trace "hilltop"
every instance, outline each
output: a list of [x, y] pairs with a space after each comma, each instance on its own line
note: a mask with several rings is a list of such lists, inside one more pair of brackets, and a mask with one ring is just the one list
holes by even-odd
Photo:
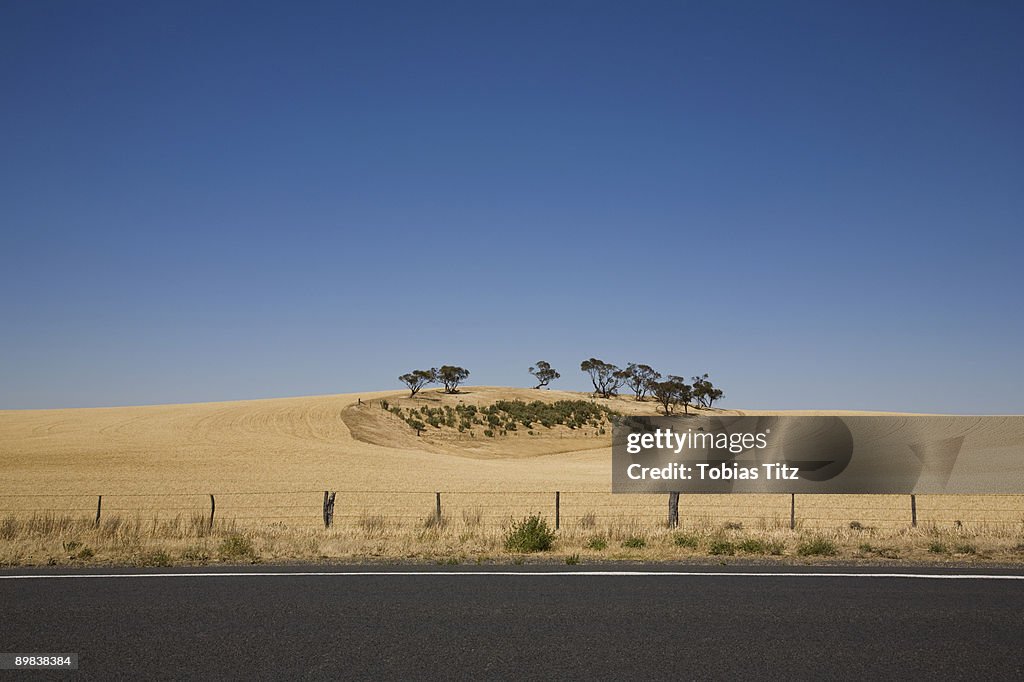
[[[12, 493], [191, 491], [343, 487], [411, 488], [438, 487], [496, 488], [514, 481], [518, 486], [604, 488], [608, 485], [610, 450], [607, 419], [574, 428], [561, 424], [496, 430], [493, 437], [484, 436], [484, 424], [473, 424], [473, 436], [448, 426], [427, 427], [419, 437], [406, 420], [414, 409], [465, 410], [469, 405], [481, 410], [501, 401], [533, 402], [584, 401], [598, 408], [623, 414], [657, 414], [655, 402], [636, 402], [630, 395], [597, 400], [588, 393], [469, 385], [453, 395], [429, 388], [412, 397], [400, 390], [275, 399], [130, 407], [0, 411], [0, 468], [5, 474], [1, 492]], [[403, 418], [389, 410], [402, 409]]]

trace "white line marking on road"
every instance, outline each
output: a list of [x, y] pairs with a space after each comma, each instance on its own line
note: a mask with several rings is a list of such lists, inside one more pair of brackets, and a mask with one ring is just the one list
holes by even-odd
[[73, 579], [178, 578], [281, 577], [415, 577], [492, 576], [525, 577], [693, 577], [821, 578], [906, 579], [947, 580], [1004, 580], [1019, 581], [1024, 580], [1024, 575], [972, 574], [882, 573], [722, 572], [624, 571], [551, 571], [541, 572], [497, 571], [417, 571], [307, 572], [206, 572], [184, 573], [62, 574], [30, 574], [0, 575], [0, 580]]

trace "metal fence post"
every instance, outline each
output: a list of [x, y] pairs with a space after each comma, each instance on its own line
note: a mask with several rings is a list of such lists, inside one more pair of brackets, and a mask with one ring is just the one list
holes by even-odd
[[912, 524], [913, 528], [917, 526], [917, 518], [916, 499], [916, 495], [911, 494], [911, 506]]
[[791, 502], [790, 525], [790, 529], [795, 531], [795, 493], [791, 493]]
[[215, 508], [215, 499], [214, 494], [209, 494], [211, 505], [209, 523], [209, 528], [212, 530], [214, 524]]
[[101, 515], [102, 499], [102, 495], [99, 495], [98, 497], [96, 513], [95, 522], [95, 527], [99, 529]]
[[555, 528], [557, 531], [560, 527], [560, 491], [555, 491]]

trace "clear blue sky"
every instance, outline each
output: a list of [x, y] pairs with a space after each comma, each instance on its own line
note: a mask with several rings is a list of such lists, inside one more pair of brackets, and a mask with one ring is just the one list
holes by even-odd
[[693, 3], [97, 3], [5, 2], [0, 10], [0, 321], [0, 408], [20, 408], [202, 401], [387, 389], [408, 369], [451, 363], [471, 369], [470, 383], [529, 385], [528, 365], [545, 358], [564, 374], [555, 387], [585, 389], [578, 362], [593, 355], [621, 365], [633, 360], [686, 376], [709, 371], [732, 407], [881, 409], [1024, 414], [1024, 125], [1024, 4], [1008, 2]]

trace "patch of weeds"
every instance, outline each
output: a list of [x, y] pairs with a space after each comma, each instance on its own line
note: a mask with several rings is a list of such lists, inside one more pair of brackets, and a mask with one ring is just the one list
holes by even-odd
[[94, 551], [88, 547], [83, 547], [74, 557], [75, 559], [86, 561], [93, 558], [95, 555]]
[[935, 540], [931, 542], [928, 546], [928, 552], [936, 554], [948, 554], [949, 550], [946, 544], [940, 541]]
[[14, 539], [18, 532], [20, 526], [13, 514], [8, 514], [0, 523], [0, 539], [9, 540]]
[[437, 561], [438, 565], [457, 565], [460, 563], [460, 559], [455, 556], [448, 556], [450, 557], [445, 557]]
[[858, 521], [852, 521], [848, 524], [850, 529], [859, 531], [864, 530], [864, 526]]
[[73, 553], [77, 550], [82, 547], [82, 543], [78, 541], [74, 540], [63, 541], [62, 546], [65, 552]]
[[422, 524], [424, 529], [429, 530], [439, 530], [444, 529], [448, 524], [448, 517], [442, 516], [439, 520], [436, 513], [431, 513], [425, 517]]
[[736, 551], [736, 547], [734, 543], [728, 540], [719, 538], [713, 540], [709, 543], [708, 552], [710, 555], [721, 556], [730, 556], [734, 555]]
[[565, 557], [565, 565], [576, 565], [579, 563], [580, 557], [578, 553], [574, 553]]
[[977, 548], [973, 544], [967, 543], [959, 543], [954, 546], [954, 551], [958, 554], [973, 555], [977, 554]]
[[837, 547], [833, 541], [823, 537], [812, 537], [801, 540], [797, 548], [797, 554], [800, 556], [832, 556], [838, 553]]
[[579, 521], [579, 527], [587, 529], [594, 528], [596, 525], [596, 516], [594, 512], [588, 512], [581, 517]]
[[477, 527], [481, 525], [483, 516], [482, 510], [478, 508], [472, 509], [464, 509], [462, 512], [463, 522], [468, 527]]
[[206, 563], [210, 558], [208, 554], [204, 549], [195, 547], [189, 547], [181, 555], [182, 560], [191, 563]]
[[673, 541], [675, 546], [691, 549], [698, 549], [700, 542], [699, 537], [694, 534], [686, 533], [679, 533], [674, 536]]
[[166, 567], [171, 566], [173, 562], [169, 554], [163, 550], [156, 550], [142, 555], [136, 560], [136, 565], [141, 566]]
[[742, 530], [743, 526], [742, 522], [729, 521], [724, 524], [724, 528], [727, 530]]
[[255, 549], [250, 539], [240, 534], [232, 534], [223, 539], [218, 548], [218, 552], [221, 558], [230, 560], [247, 559], [254, 559], [256, 555]]
[[736, 547], [740, 552], [750, 554], [768, 554], [768, 547], [766, 542], [758, 538], [746, 538], [737, 543]]
[[589, 549], [597, 551], [602, 551], [606, 549], [608, 545], [607, 539], [600, 536], [596, 536], [589, 539], [586, 546]]
[[387, 520], [385, 516], [381, 515], [372, 515], [364, 514], [359, 517], [357, 523], [367, 537], [377, 537], [384, 534], [387, 528]]
[[505, 540], [505, 549], [510, 552], [524, 553], [545, 551], [551, 548], [555, 535], [545, 519], [538, 515], [532, 515], [517, 522], [513, 521], [506, 533]]
[[525, 563], [525, 559], [521, 556], [516, 556], [513, 560], [513, 564], [516, 565], [522, 565]]
[[646, 547], [646, 539], [642, 536], [635, 535], [629, 537], [621, 543], [623, 548], [642, 549]]

